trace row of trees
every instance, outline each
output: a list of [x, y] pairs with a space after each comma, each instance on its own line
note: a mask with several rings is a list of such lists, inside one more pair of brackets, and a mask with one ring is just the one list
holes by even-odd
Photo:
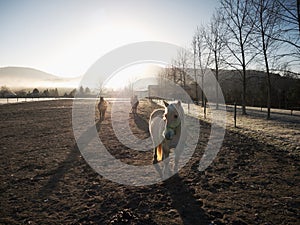
[[34, 88], [31, 92], [31, 90], [26, 90], [22, 89], [22, 90], [13, 91], [9, 88], [5, 86], [2, 86], [0, 90], [0, 97], [39, 97], [59, 97], [58, 89], [56, 88], [50, 89], [46, 89], [42, 91], [41, 92], [38, 88]]
[[[300, 79], [296, 79], [291, 76], [286, 75], [281, 77], [279, 74], [270, 73], [270, 80], [272, 84], [271, 89], [271, 107], [282, 108], [289, 109], [295, 107], [300, 107]], [[267, 91], [266, 72], [261, 71], [247, 70], [247, 83], [246, 104], [252, 106], [265, 107], [267, 100]], [[220, 83], [227, 104], [231, 104], [236, 103], [240, 105], [242, 102], [242, 87], [240, 77], [238, 71], [232, 70], [227, 71], [221, 71], [219, 79]]]
[[[6, 86], [2, 86], [1, 88], [0, 86], [0, 98], [14, 98], [18, 97], [21, 98], [25, 98], [30, 97], [28, 98], [45, 97], [58, 97], [73, 98], [75, 97], [86, 98], [99, 96], [97, 90], [92, 90], [88, 87], [85, 87], [81, 86], [78, 88], [72, 88], [74, 89], [66, 88], [48, 88], [44, 89], [40, 88], [26, 89], [17, 90], [13, 90]], [[121, 94], [112, 90], [104, 89], [101, 93], [106, 95], [107, 96], [117, 96]], [[130, 96], [132, 96], [127, 93], [132, 93], [132, 89], [124, 88], [126, 89], [122, 91], [122, 95]]]
[[70, 97], [72, 98], [76, 95], [80, 97], [89, 97], [97, 95], [93, 93], [92, 92], [89, 87], [85, 87], [81, 86], [77, 89], [75, 88], [70, 91], [67, 91], [63, 89], [59, 90], [57, 89], [59, 88], [49, 88], [41, 90], [37, 88], [35, 88], [31, 90], [25, 90], [25, 89], [14, 91], [9, 88], [3, 85], [0, 89], [0, 97], [4, 98], [17, 97], [24, 97], [22, 98], [29, 97]]
[[[242, 113], [246, 115], [246, 105], [249, 71], [255, 69], [263, 71], [266, 76], [266, 85], [264, 85], [267, 100], [266, 104], [268, 108], [267, 118], [270, 118], [270, 109], [273, 95], [271, 93], [272, 87], [271, 76], [272, 72], [285, 73], [295, 66], [299, 66], [300, 60], [300, 2], [296, 0], [222, 0], [219, 7], [215, 12], [208, 25], [198, 26], [192, 39], [192, 56], [185, 51], [180, 51], [177, 56], [167, 75], [175, 82], [185, 87], [187, 83], [187, 74], [191, 74], [188, 68], [194, 67], [193, 75], [195, 79], [201, 86], [201, 92], [205, 88], [203, 80], [205, 72], [208, 68], [212, 69], [218, 82], [222, 71], [234, 70], [238, 72], [241, 81], [242, 97]], [[204, 104], [203, 93], [196, 96], [202, 96], [202, 104]], [[216, 87], [216, 100], [219, 94]]]

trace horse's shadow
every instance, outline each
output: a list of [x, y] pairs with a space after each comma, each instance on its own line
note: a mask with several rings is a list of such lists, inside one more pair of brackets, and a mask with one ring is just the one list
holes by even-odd
[[[38, 195], [38, 196], [44, 198], [42, 197], [50, 196], [50, 194], [54, 191], [57, 186], [59, 182], [59, 181], [63, 179], [65, 174], [74, 166], [74, 161], [79, 160], [80, 152], [77, 143], [75, 143], [74, 146], [64, 161], [59, 164], [57, 168], [53, 170], [46, 174], [53, 174], [49, 179], [47, 183], [39, 190]], [[83, 143], [85, 144], [81, 144], [80, 148], [85, 148], [94, 137], [95, 137], [94, 132], [95, 126], [98, 133], [101, 125], [101, 121], [98, 121], [84, 132], [81, 135], [77, 141], [78, 142]]]
[[134, 121], [137, 127], [141, 130], [147, 133], [148, 135], [149, 133], [149, 125], [148, 121], [144, 119], [144, 118], [137, 114], [134, 114]]
[[[187, 225], [192, 224], [190, 225], [197, 224], [210, 224], [209, 217], [205, 213], [205, 211], [201, 208], [203, 204], [202, 202], [196, 200], [194, 196], [192, 195], [192, 191], [190, 187], [184, 183], [184, 179], [177, 174], [176, 174], [163, 182], [163, 188], [165, 188], [167, 193], [168, 191], [172, 198], [172, 205], [178, 212], [183, 222], [183, 224]], [[134, 116], [134, 120], [137, 127], [142, 130], [149, 133], [149, 125], [148, 121], [136, 113]], [[158, 164], [154, 164], [155, 168], [162, 178], [162, 173], [161, 169]]]
[[185, 184], [185, 180], [176, 174], [164, 182], [163, 185], [167, 192], [171, 195], [172, 199], [172, 205], [178, 212], [182, 220], [184, 225], [205, 224], [210, 224], [211, 221], [203, 209], [201, 208], [203, 204], [202, 202], [196, 200], [192, 193], [193, 192], [189, 186]]
[[[202, 203], [196, 200], [192, 193], [192, 191], [190, 187], [184, 183], [184, 178], [182, 178], [176, 174], [162, 183], [162, 187], [166, 193], [169, 193], [172, 199], [172, 205], [178, 212], [182, 220], [184, 225], [195, 224], [209, 224], [210, 220], [202, 208]], [[46, 198], [51, 195], [52, 192], [54, 192], [58, 185], [59, 181], [61, 181], [69, 170], [74, 167], [74, 161], [79, 160], [80, 152], [76, 143], [73, 148], [70, 152], [65, 160], [59, 164], [57, 168], [49, 172], [49, 174], [52, 174], [47, 183], [40, 189], [38, 193], [38, 197], [42, 199]], [[81, 141], [87, 144], [94, 138], [93, 134], [93, 130], [96, 125], [96, 130], [99, 131], [101, 126], [101, 122], [99, 120], [96, 124], [90, 127], [79, 137], [79, 141]], [[142, 130], [148, 131], [148, 123], [141, 117], [135, 117], [135, 120]]]

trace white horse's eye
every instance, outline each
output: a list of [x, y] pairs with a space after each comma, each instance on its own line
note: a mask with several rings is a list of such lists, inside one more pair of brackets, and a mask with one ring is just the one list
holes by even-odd
[[177, 119], [178, 117], [178, 115], [174, 115], [174, 118]]

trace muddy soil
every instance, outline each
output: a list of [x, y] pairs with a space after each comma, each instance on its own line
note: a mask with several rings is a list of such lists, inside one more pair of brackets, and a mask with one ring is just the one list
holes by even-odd
[[[72, 100], [58, 100], [56, 101], [32, 102], [16, 104], [0, 105], [0, 181], [0, 224], [150, 224], [300, 224], [300, 158], [295, 154], [290, 154], [270, 139], [262, 140], [246, 134], [239, 129], [227, 129], [221, 150], [211, 165], [203, 172], [198, 171], [199, 161], [207, 144], [210, 133], [210, 124], [200, 119], [201, 132], [195, 152], [185, 167], [180, 170], [178, 174], [163, 182], [147, 186], [136, 187], [119, 184], [106, 179], [97, 173], [89, 166], [81, 155], [76, 144], [72, 128]], [[127, 163], [144, 165], [151, 164], [152, 152], [133, 152], [119, 141], [113, 134], [109, 107], [104, 122], [97, 124], [99, 136], [111, 154]], [[128, 120], [133, 134], [142, 139], [149, 137], [148, 120], [151, 111], [158, 106], [141, 100], [137, 116], [129, 115]]]

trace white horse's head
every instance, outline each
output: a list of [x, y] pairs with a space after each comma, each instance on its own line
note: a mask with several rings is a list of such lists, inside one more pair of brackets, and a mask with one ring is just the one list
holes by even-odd
[[176, 134], [176, 132], [180, 131], [181, 125], [183, 123], [184, 119], [184, 113], [180, 100], [179, 102], [170, 104], [164, 101], [165, 109], [164, 120], [166, 121], [165, 125], [164, 136], [167, 140], [172, 140], [173, 138]]

